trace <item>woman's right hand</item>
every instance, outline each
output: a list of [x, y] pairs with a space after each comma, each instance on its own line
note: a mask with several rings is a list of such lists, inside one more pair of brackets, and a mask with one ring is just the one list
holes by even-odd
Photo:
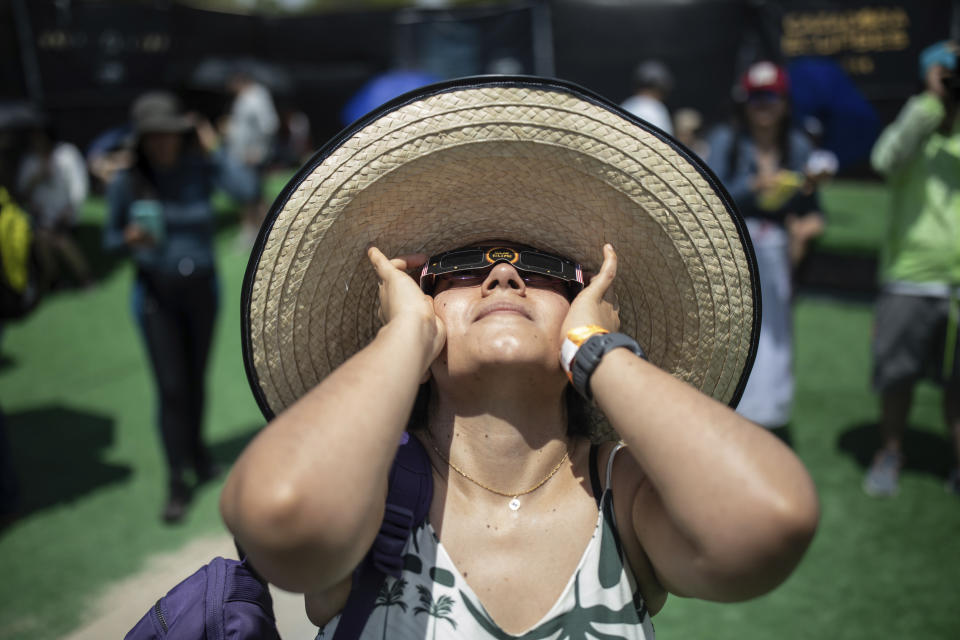
[[155, 238], [150, 234], [141, 226], [135, 223], [131, 223], [126, 226], [124, 230], [124, 240], [127, 245], [132, 248], [149, 247], [155, 245]]
[[429, 356], [426, 361], [428, 366], [441, 352], [445, 343], [446, 335], [445, 327], [441, 319], [435, 313], [433, 298], [423, 293], [419, 285], [406, 271], [421, 268], [428, 258], [423, 254], [405, 255], [389, 259], [376, 247], [371, 246], [367, 252], [368, 258], [376, 271], [379, 282], [380, 317], [385, 326], [397, 321], [413, 320], [423, 331], [424, 347], [429, 350]]

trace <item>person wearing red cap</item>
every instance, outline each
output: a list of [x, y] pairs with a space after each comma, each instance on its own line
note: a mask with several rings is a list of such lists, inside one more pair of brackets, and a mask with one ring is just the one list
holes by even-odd
[[791, 126], [789, 106], [789, 77], [783, 68], [768, 60], [750, 65], [733, 91], [739, 107], [735, 124], [716, 128], [710, 136], [707, 162], [727, 188], [744, 217], [757, 255], [760, 276], [763, 313], [757, 359], [738, 409], [741, 414], [768, 428], [779, 429], [789, 425], [794, 389], [792, 367], [791, 273], [793, 266], [801, 259], [808, 241], [822, 233], [823, 221], [813, 185], [803, 173], [813, 148], [805, 135]]

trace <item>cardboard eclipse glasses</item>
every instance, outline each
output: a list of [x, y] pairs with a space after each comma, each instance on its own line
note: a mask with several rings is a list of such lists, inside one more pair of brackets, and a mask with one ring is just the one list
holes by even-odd
[[534, 273], [551, 277], [566, 282], [572, 293], [576, 294], [585, 287], [582, 266], [563, 257], [530, 249], [517, 249], [500, 246], [474, 247], [450, 251], [430, 257], [422, 269], [419, 281], [422, 290], [426, 293], [432, 293], [438, 276], [458, 272], [471, 272], [484, 271], [501, 262], [512, 264], [518, 271]]

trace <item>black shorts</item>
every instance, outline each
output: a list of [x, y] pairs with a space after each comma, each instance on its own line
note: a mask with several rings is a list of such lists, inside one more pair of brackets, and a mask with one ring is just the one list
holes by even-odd
[[960, 356], [955, 338], [952, 374], [945, 377], [943, 371], [947, 327], [950, 301], [946, 298], [882, 293], [876, 303], [875, 324], [872, 350], [874, 359], [873, 384], [874, 389], [881, 392], [895, 386], [912, 383], [924, 377], [941, 385], [950, 380], [955, 380], [960, 372]]

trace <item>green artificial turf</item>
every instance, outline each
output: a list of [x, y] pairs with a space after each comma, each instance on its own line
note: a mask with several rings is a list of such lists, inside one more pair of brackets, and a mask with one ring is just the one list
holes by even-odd
[[859, 182], [836, 180], [826, 183], [820, 190], [821, 205], [826, 214], [827, 224], [824, 234], [817, 242], [817, 246], [820, 250], [848, 254], [874, 254], [880, 246], [886, 227], [888, 216], [889, 192], [882, 182]]
[[[69, 290], [49, 295], [27, 319], [6, 325], [0, 346], [0, 400], [21, 489], [21, 517], [0, 535], [0, 595], [0, 638], [48, 639], [58, 637], [77, 625], [99, 590], [113, 580], [138, 571], [148, 554], [177, 548], [198, 535], [223, 530], [216, 506], [222, 479], [200, 488], [184, 523], [173, 528], [160, 525], [159, 510], [165, 495], [165, 469], [155, 422], [154, 389], [142, 343], [131, 314], [130, 295], [133, 271], [129, 263], [98, 254], [99, 235], [106, 210], [102, 199], [93, 198], [81, 213], [78, 234], [100, 279], [91, 290]], [[219, 314], [208, 374], [207, 439], [217, 460], [227, 466], [264, 422], [247, 385], [240, 348], [240, 289], [249, 249], [237, 236], [236, 213], [228, 199], [216, 197], [218, 233], [216, 246], [220, 278]], [[270, 179], [265, 190], [271, 196], [277, 194], [287, 175]]]
[[871, 312], [869, 305], [803, 298], [796, 305], [797, 386], [791, 433], [795, 449], [814, 477], [821, 501], [821, 523], [813, 543], [797, 570], [784, 585], [765, 597], [741, 604], [716, 604], [670, 597], [664, 611], [654, 619], [660, 640], [726, 639], [855, 639], [898, 638], [946, 640], [960, 638], [960, 585], [960, 499], [943, 491], [943, 479], [953, 459], [940, 414], [938, 393], [928, 385], [919, 386], [907, 438], [907, 467], [902, 477], [900, 496], [892, 500], [869, 499], [860, 488], [864, 467], [878, 441], [874, 426], [877, 415], [876, 400], [869, 387], [869, 348]]
[[[201, 488], [184, 524], [165, 528], [157, 519], [164, 488], [164, 470], [153, 420], [153, 387], [129, 308], [130, 264], [98, 258], [99, 283], [93, 289], [52, 294], [26, 321], [6, 325], [0, 348], [0, 398], [23, 492], [22, 517], [0, 535], [0, 638], [47, 639], [61, 636], [79, 623], [98, 594], [111, 582], [138, 571], [148, 554], [175, 549], [196, 536], [222, 530], [216, 507], [220, 481]], [[768, 596], [747, 603], [723, 605], [673, 598], [654, 620], [661, 640], [729, 639], [888, 638], [960, 639], [960, 587], [960, 500], [943, 492], [942, 481], [951, 460], [935, 389], [920, 387], [907, 443], [909, 460], [898, 499], [871, 500], [859, 489], [864, 466], [875, 443], [876, 402], [869, 389], [869, 345], [871, 310], [867, 304], [802, 298], [796, 306], [797, 392], [792, 433], [795, 449], [815, 478], [822, 501], [822, 524], [807, 556], [786, 584]], [[228, 464], [262, 423], [245, 380], [239, 346], [239, 296], [246, 254], [237, 248], [231, 214], [224, 208], [217, 243], [222, 283], [220, 314], [210, 369], [207, 432], [219, 459]], [[874, 186], [837, 185], [838, 220], [837, 234], [871, 217], [879, 195]], [[103, 215], [102, 204], [95, 201], [85, 211], [83, 233], [94, 234]], [[878, 231], [864, 222], [865, 233], [847, 236], [878, 239]]]

